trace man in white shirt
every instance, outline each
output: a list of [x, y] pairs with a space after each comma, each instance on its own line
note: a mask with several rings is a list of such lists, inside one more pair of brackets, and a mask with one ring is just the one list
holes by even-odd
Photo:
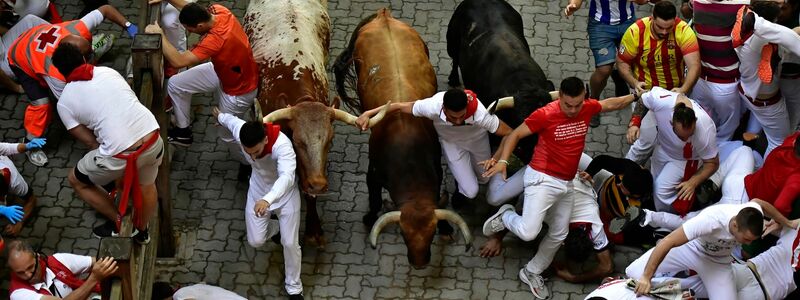
[[[496, 116], [489, 113], [473, 92], [469, 90], [451, 89], [445, 92], [440, 92], [428, 98], [410, 102], [391, 103], [386, 113], [398, 110], [419, 117], [431, 119], [438, 134], [444, 156], [447, 160], [450, 170], [457, 184], [457, 189], [450, 201], [456, 206], [466, 198], [471, 199], [476, 197], [479, 190], [479, 184], [486, 184], [490, 179], [482, 177], [483, 169], [479, 162], [490, 159], [491, 155], [488, 133], [505, 136], [513, 130]], [[383, 106], [364, 112], [356, 122], [356, 126], [363, 130], [367, 129], [367, 123], [370, 117], [378, 113], [384, 107]], [[500, 176], [495, 176], [491, 180], [501, 180]]]
[[739, 90], [743, 103], [751, 112], [762, 126], [767, 137], [768, 145], [764, 158], [768, 155], [771, 150], [780, 145], [794, 127], [790, 126], [786, 103], [780, 91], [780, 66], [775, 64], [780, 60], [779, 47], [796, 55], [800, 56], [800, 36], [792, 30], [783, 26], [773, 23], [777, 18], [781, 4], [775, 1], [765, 1], [751, 1], [751, 10], [744, 6], [740, 11], [741, 18], [738, 18], [732, 34], [733, 45], [740, 61], [741, 80], [739, 86]]
[[37, 252], [26, 242], [22, 240], [16, 240], [8, 243], [8, 264], [11, 275], [11, 282], [9, 288], [10, 300], [53, 300], [70, 298], [71, 299], [87, 299], [90, 295], [100, 293], [100, 282], [118, 270], [117, 264], [112, 258], [108, 257], [98, 260], [93, 257], [63, 253], [59, 253], [49, 256]]
[[745, 204], [721, 204], [708, 207], [663, 239], [652, 249], [630, 264], [625, 271], [628, 276], [637, 279], [636, 293], [640, 295], [650, 290], [652, 277], [657, 273], [677, 272], [691, 269], [695, 271], [706, 286], [714, 286], [714, 292], [708, 295], [711, 300], [720, 299], [735, 299], [737, 294], [730, 262], [730, 256], [733, 249], [743, 244], [748, 244], [759, 238], [764, 230], [763, 215], [770, 217], [779, 224], [794, 229], [800, 220], [789, 221], [769, 203], [756, 199]]
[[152, 299], [165, 300], [245, 300], [247, 299], [235, 293], [220, 287], [209, 285], [202, 283], [181, 287], [180, 289], [174, 290], [167, 282], [156, 282], [153, 286], [153, 292]]
[[[659, 87], [654, 87], [651, 91], [643, 95], [641, 105], [637, 105], [637, 110], [640, 115], [647, 114], [648, 108], [655, 119], [658, 129], [656, 139], [658, 145], [651, 160], [651, 171], [655, 180], [654, 191], [655, 208], [659, 211], [675, 212], [684, 215], [690, 210], [695, 196], [694, 192], [697, 187], [716, 172], [719, 166], [718, 150], [716, 144], [716, 128], [712, 120], [702, 107], [694, 101], [681, 94], [669, 91]], [[633, 132], [637, 131], [637, 127], [632, 125]], [[638, 138], [638, 132], [633, 135]]]
[[[290, 139], [280, 132], [280, 126], [253, 121], [246, 122], [229, 113], [222, 113], [215, 107], [212, 112], [219, 124], [231, 132], [235, 143], [239, 144], [244, 157], [252, 167], [245, 209], [245, 217], [248, 243], [253, 247], [260, 247], [280, 230], [285, 262], [285, 288], [291, 299], [302, 299], [303, 284], [300, 279], [301, 263], [301, 251], [299, 243], [300, 195], [296, 179], [296, 156]], [[277, 214], [279, 222], [271, 221], [270, 216], [273, 212]]]
[[[73, 37], [66, 37], [59, 45], [53, 55], [53, 63], [65, 76], [67, 83], [57, 105], [58, 113], [68, 132], [91, 149], [77, 164], [68, 175], [69, 181], [78, 196], [89, 204], [108, 219], [105, 224], [95, 228], [94, 234], [99, 237], [114, 236], [119, 230], [120, 222], [126, 211], [128, 196], [133, 188], [134, 206], [134, 240], [141, 244], [149, 243], [147, 225], [155, 212], [157, 204], [156, 178], [164, 150], [163, 143], [159, 133], [159, 126], [153, 114], [139, 102], [138, 98], [124, 79], [117, 71], [106, 67], [96, 67], [86, 62], [81, 50], [72, 43]], [[101, 188], [124, 176], [124, 180], [119, 209], [115, 208], [108, 190]]]
[[[29, 218], [36, 204], [36, 198], [24, 179], [8, 156], [29, 151], [40, 148], [45, 145], [46, 140], [42, 138], [37, 138], [25, 144], [21, 143], [0, 143], [0, 199], [4, 199], [4, 202], [0, 201], [0, 206], [5, 204], [8, 208], [0, 208], [0, 215], [4, 215], [7, 219], [0, 219], [0, 228], [3, 228], [2, 234], [6, 236], [16, 236], [22, 228], [22, 226]], [[24, 215], [15, 218], [17, 210]], [[13, 205], [20, 204], [24, 207]]]

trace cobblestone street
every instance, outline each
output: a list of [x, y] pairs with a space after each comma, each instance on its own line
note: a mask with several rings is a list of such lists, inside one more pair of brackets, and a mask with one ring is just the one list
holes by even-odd
[[[396, 225], [389, 226], [380, 237], [377, 249], [372, 249], [367, 241], [368, 231], [360, 221], [368, 209], [365, 175], [368, 164], [368, 134], [338, 123], [328, 162], [329, 192], [319, 198], [318, 204], [328, 244], [325, 248], [303, 247], [302, 277], [306, 299], [532, 299], [530, 291], [518, 278], [519, 269], [534, 255], [535, 244], [522, 242], [512, 235], [506, 238], [504, 254], [489, 260], [478, 256], [479, 247], [486, 239], [479, 228], [487, 216], [495, 211], [481, 196], [459, 212], [469, 224], [475, 239], [466, 253], [463, 239], [457, 232], [452, 242], [435, 238], [430, 266], [422, 270], [410, 269], [406, 256], [406, 249]], [[195, 97], [194, 144], [189, 148], [174, 149], [171, 179], [173, 186], [173, 215], [178, 246], [178, 257], [158, 262], [158, 279], [182, 285], [204, 282], [231, 290], [250, 299], [271, 299], [285, 296], [283, 285], [283, 258], [281, 245], [270, 242], [258, 250], [248, 246], [245, 235], [244, 208], [247, 185], [236, 182], [238, 163], [232, 159], [227, 146], [219, 142], [210, 114], [214, 101], [210, 94]], [[24, 155], [13, 157], [16, 164], [38, 197], [38, 213], [22, 231], [22, 236], [42, 246], [44, 253], [64, 252], [96, 255], [99, 240], [92, 236], [91, 228], [101, 223], [93, 209], [77, 198], [67, 180], [67, 173], [86, 152], [86, 147], [67, 134], [59, 119], [55, 118], [47, 136], [48, 167], [37, 168], [26, 161]], [[563, 77], [575, 76], [587, 81], [594, 67], [586, 36], [588, 1], [575, 17], [566, 18], [559, 14], [567, 1], [548, 1], [510, 0], [523, 17], [526, 35], [535, 59], [557, 87]], [[447, 24], [457, 4], [457, 0], [332, 0], [327, 3], [333, 28], [329, 63], [341, 52], [359, 21], [382, 7], [389, 7], [397, 19], [412, 24], [429, 46], [431, 62], [436, 70], [440, 91], [447, 88], [446, 79], [451, 69], [451, 61], [446, 52]], [[590, 130], [585, 151], [591, 155], [606, 154], [621, 156], [629, 145], [623, 140], [630, 110], [602, 115], [600, 127]], [[24, 96], [3, 94], [0, 113], [0, 136], [6, 143], [23, 138], [22, 119], [27, 100]], [[117, 25], [105, 21], [99, 31], [118, 35], [114, 48], [100, 63], [123, 72], [130, 49], [130, 40]], [[583, 299], [597, 284], [576, 285], [552, 278], [548, 282], [554, 299]], [[65, 20], [74, 18], [83, 7], [79, 0], [55, 0]], [[617, 248], [614, 261], [618, 273], [641, 252], [626, 248]], [[113, 0], [113, 4], [132, 20], [137, 20], [138, 1]], [[218, 1], [242, 18], [248, 1]], [[0, 298], [7, 298], [8, 270], [3, 268]], [[446, 178], [448, 192], [454, 190], [452, 176]], [[639, 8], [639, 16], [648, 15], [649, 6]], [[198, 36], [190, 35], [190, 45], [197, 41]]]

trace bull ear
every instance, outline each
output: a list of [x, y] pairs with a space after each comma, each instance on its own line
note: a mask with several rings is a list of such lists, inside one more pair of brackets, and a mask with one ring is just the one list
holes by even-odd
[[277, 97], [277, 99], [276, 99], [279, 106], [285, 105], [289, 105], [291, 104], [287, 103], [288, 96], [284, 93], [280, 93]]
[[332, 101], [330, 105], [331, 108], [337, 109], [339, 108], [341, 103], [341, 99], [339, 96], [335, 96]]

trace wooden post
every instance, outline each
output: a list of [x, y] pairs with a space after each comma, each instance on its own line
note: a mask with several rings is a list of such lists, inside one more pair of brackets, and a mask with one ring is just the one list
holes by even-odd
[[108, 278], [101, 283], [102, 289], [102, 299], [107, 300], [133, 300], [134, 281], [132, 282], [133, 276], [131, 266], [132, 241], [130, 238], [116, 237], [107, 237], [101, 239], [98, 253], [96, 258], [99, 259], [106, 257], [110, 257], [114, 258], [118, 265], [119, 269], [114, 277]]

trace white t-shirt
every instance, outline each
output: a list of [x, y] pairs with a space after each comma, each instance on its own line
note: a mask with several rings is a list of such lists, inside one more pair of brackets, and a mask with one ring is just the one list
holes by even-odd
[[499, 121], [498, 117], [489, 113], [479, 100], [477, 104], [477, 109], [473, 115], [465, 120], [463, 126], [455, 126], [451, 123], [446, 121], [446, 117], [443, 111], [443, 99], [445, 92], [439, 92], [428, 98], [419, 100], [414, 103], [412, 110], [413, 115], [419, 117], [424, 117], [432, 120], [435, 128], [438, 134], [441, 139], [453, 143], [458, 144], [462, 142], [470, 142], [482, 138], [488, 132], [493, 133], [499, 128]]
[[599, 208], [594, 191], [591, 187], [580, 179], [576, 177], [572, 182], [578, 192], [578, 196], [574, 199], [573, 210], [570, 219], [570, 223], [587, 223], [591, 224], [591, 237], [595, 250], [599, 251], [605, 249], [609, 244], [608, 239], [603, 229], [603, 224], [599, 214]]
[[115, 70], [105, 67], [94, 67], [94, 77], [88, 81], [75, 81], [67, 84], [57, 105], [58, 112], [67, 130], [74, 128], [81, 124], [93, 131], [100, 145], [98, 151], [101, 155], [112, 156], [126, 150], [148, 134], [159, 128], [157, 121], [151, 112], [141, 104], [136, 96], [122, 76]]
[[[766, 94], [770, 94], [776, 92], [779, 87], [780, 78], [775, 78], [770, 85], [764, 85], [758, 75], [758, 69], [761, 57], [761, 53], [764, 46], [770, 43], [778, 44], [783, 51], [787, 51], [795, 55], [800, 56], [800, 36], [791, 29], [768, 21], [756, 15], [753, 34], [741, 47], [734, 48], [740, 61], [741, 84], [744, 94], [752, 98], [756, 98], [759, 93]], [[779, 73], [773, 70], [773, 74], [777, 77]]]
[[710, 206], [701, 211], [697, 216], [686, 221], [682, 226], [687, 238], [691, 243], [695, 243], [701, 251], [723, 263], [730, 263], [730, 255], [733, 249], [740, 245], [731, 233], [729, 227], [729, 222], [733, 218], [743, 209], [747, 207], [752, 207], [763, 213], [761, 206], [753, 202], [749, 202], [744, 204], [718, 204]]
[[761, 281], [764, 285], [771, 299], [784, 299], [788, 294], [797, 288], [793, 276], [794, 271], [791, 266], [792, 260], [793, 244], [798, 235], [798, 231], [790, 228], [784, 228], [776, 245], [770, 248], [764, 252], [749, 260], [756, 265]]
[[618, 279], [599, 286], [599, 287], [587, 295], [585, 299], [589, 299], [593, 297], [600, 297], [604, 298], [608, 300], [642, 300], [653, 299], [647, 296], [637, 297], [635, 293], [632, 289], [627, 288], [626, 283], [627, 279]]
[[246, 298], [242, 297], [235, 293], [219, 287], [203, 284], [196, 284], [189, 286], [183, 287], [176, 291], [172, 297], [175, 300], [246, 300]]
[[16, 0], [13, 6], [14, 8], [14, 12], [21, 17], [31, 14], [39, 17], [43, 17], [47, 12], [49, 4], [49, 0]]
[[[686, 143], [677, 136], [672, 128], [671, 122], [678, 94], [659, 87], [654, 87], [651, 91], [642, 96], [643, 104], [651, 111], [647, 113], [654, 113], [658, 127], [657, 140], [659, 147], [657, 146], [654, 154], [659, 161], [686, 161], [683, 150]], [[692, 160], [706, 160], [714, 158], [718, 153], [716, 138], [716, 128], [712, 120], [704, 109], [695, 101], [691, 99], [691, 104], [697, 118], [694, 134], [690, 138], [688, 142], [692, 142]]]
[[[255, 160], [241, 148], [245, 158], [252, 167], [252, 174], [249, 182], [251, 191], [259, 195], [265, 195], [261, 198], [272, 204], [294, 189], [297, 189], [295, 177], [296, 171], [296, 156], [291, 142], [287, 136], [281, 133], [272, 147], [272, 152], [259, 159]], [[222, 113], [218, 116], [219, 123], [231, 131], [236, 142], [241, 146], [240, 133], [241, 128], [246, 122], [230, 114]]]
[[28, 192], [28, 186], [27, 184], [13, 163], [8, 157], [0, 155], [0, 172], [3, 169], [9, 169], [10, 176], [8, 190], [8, 195], [21, 196], [19, 197], [26, 195]]
[[[88, 256], [77, 255], [64, 253], [57, 253], [52, 256], [66, 267], [74, 274], [79, 277], [84, 277], [90, 273], [92, 265], [92, 258]], [[32, 285], [36, 290], [45, 289], [50, 290], [51, 285], [54, 285], [57, 295], [52, 295], [60, 298], [64, 298], [74, 290], [56, 278], [54, 273], [50, 268], [46, 268], [46, 274], [44, 282]], [[43, 295], [31, 290], [25, 289], [18, 289], [10, 292], [10, 300], [37, 300], [41, 299]]]

